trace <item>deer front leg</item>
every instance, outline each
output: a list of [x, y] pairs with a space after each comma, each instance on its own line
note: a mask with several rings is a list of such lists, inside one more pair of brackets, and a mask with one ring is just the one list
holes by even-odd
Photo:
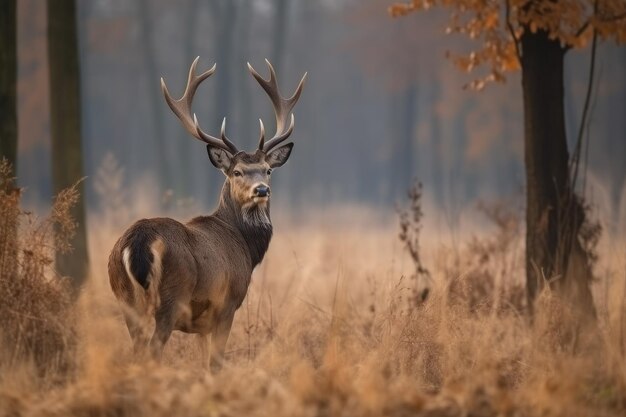
[[234, 316], [234, 311], [220, 315], [212, 335], [211, 348], [211, 358], [210, 367], [212, 372], [215, 373], [219, 371], [223, 365], [225, 349], [231, 329]]
[[198, 345], [201, 355], [201, 364], [203, 369], [207, 369], [209, 364], [209, 334], [198, 334], [197, 337]]

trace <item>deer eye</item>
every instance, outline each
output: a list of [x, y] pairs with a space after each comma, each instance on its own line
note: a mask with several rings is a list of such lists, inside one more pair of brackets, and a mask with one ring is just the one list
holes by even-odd
[[272, 171], [272, 169], [268, 169], [267, 171], [267, 175], [271, 175]]
[[234, 176], [237, 177], [241, 177], [242, 175], [241, 171], [235, 170], [233, 173]]

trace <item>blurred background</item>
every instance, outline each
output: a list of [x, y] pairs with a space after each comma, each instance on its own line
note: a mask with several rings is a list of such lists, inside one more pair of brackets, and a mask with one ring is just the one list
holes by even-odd
[[[623, 0], [155, 0], [0, 0], [0, 154], [17, 163], [17, 173], [0, 160], [0, 415], [192, 415], [328, 415], [423, 415], [626, 416], [626, 11]], [[183, 95], [190, 64], [199, 55], [198, 73], [217, 64], [217, 72], [196, 91], [193, 109], [204, 131], [217, 136], [224, 116], [228, 135], [242, 150], [256, 149], [261, 117], [270, 136], [274, 134], [274, 115], [269, 99], [247, 70], [247, 61], [267, 78], [266, 57], [274, 64], [283, 95], [291, 94], [305, 71], [309, 76], [295, 111], [294, 150], [287, 164], [272, 175], [272, 220], [276, 230], [266, 257], [254, 272], [244, 303], [235, 318], [223, 373], [213, 377], [204, 372], [193, 338], [176, 331], [161, 366], [132, 356], [123, 316], [134, 317], [110, 292], [107, 263], [115, 241], [138, 219], [163, 215], [183, 221], [213, 211], [225, 177], [208, 161], [205, 145], [189, 136], [166, 104], [159, 85], [162, 76], [174, 98]], [[489, 75], [493, 61], [502, 61], [507, 78], [475, 92], [465, 86]], [[514, 38], [522, 43], [525, 78], [524, 98]], [[166, 261], [162, 278], [175, 280]], [[222, 284], [239, 274], [223, 274]], [[223, 256], [219, 263], [241, 259]]]
[[[217, 63], [217, 72], [197, 91], [194, 109], [205, 131], [218, 135], [222, 118], [226, 115], [228, 136], [241, 148], [253, 150], [258, 139], [258, 117], [272, 134], [274, 119], [269, 99], [249, 74], [245, 63], [249, 61], [263, 76], [267, 74], [264, 57], [274, 63], [283, 93], [290, 94], [305, 71], [310, 75], [296, 110], [295, 148], [289, 163], [274, 176], [274, 211], [294, 217], [321, 207], [348, 205], [370, 208], [393, 222], [395, 205], [404, 197], [413, 178], [423, 181], [427, 223], [448, 227], [456, 225], [463, 211], [479, 202], [512, 197], [523, 204], [523, 114], [519, 73], [508, 78], [505, 84], [491, 84], [479, 93], [462, 88], [476, 76], [463, 74], [446, 57], [446, 52], [467, 50], [468, 40], [443, 34], [445, 16], [436, 11], [392, 19], [387, 12], [390, 0], [136, 0], [78, 0], [83, 154], [87, 211], [90, 222], [107, 201], [106, 179], [125, 191], [124, 204], [151, 195], [151, 215], [172, 205], [193, 206], [196, 213], [213, 209], [224, 177], [208, 161], [204, 146], [186, 133], [163, 100], [158, 80], [163, 76], [173, 96], [182, 95], [191, 61], [200, 55], [199, 72]], [[18, 87], [19, 121], [18, 180], [27, 190], [23, 202], [31, 207], [46, 208], [52, 196], [45, 1], [19, 0], [18, 5]], [[586, 194], [608, 224], [623, 224], [626, 208], [626, 49], [602, 42], [598, 51], [597, 83], [591, 107]], [[589, 47], [566, 55], [566, 116], [569, 139], [575, 139], [586, 90]]]

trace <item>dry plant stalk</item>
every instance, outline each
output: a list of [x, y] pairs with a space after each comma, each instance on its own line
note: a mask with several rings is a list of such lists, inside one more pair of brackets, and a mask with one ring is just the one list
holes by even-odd
[[410, 277], [413, 283], [411, 304], [419, 304], [425, 301], [429, 292], [428, 288], [431, 283], [431, 275], [429, 271], [423, 264], [420, 249], [420, 235], [422, 228], [423, 211], [422, 210], [422, 183], [416, 180], [409, 189], [407, 193], [409, 201], [409, 207], [406, 209], [398, 209], [400, 227], [399, 238], [410, 256], [414, 266], [414, 272]]
[[3, 159], [0, 163], [0, 293], [2, 297], [0, 304], [0, 334], [3, 350], [0, 355], [0, 367], [10, 367], [26, 360], [32, 360], [41, 374], [66, 369], [71, 366], [74, 341], [72, 311], [69, 284], [54, 276], [52, 269], [54, 247], [65, 252], [71, 249], [68, 241], [75, 229], [75, 224], [69, 213], [71, 207], [77, 201], [78, 193], [75, 187], [65, 190], [56, 197], [49, 217], [38, 219], [30, 212], [23, 211], [20, 207], [21, 190], [15, 187], [15, 179], [10, 177], [11, 172], [9, 163]]

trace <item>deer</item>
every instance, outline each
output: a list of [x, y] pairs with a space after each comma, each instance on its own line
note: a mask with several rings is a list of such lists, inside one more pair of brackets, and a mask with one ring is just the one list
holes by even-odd
[[[191, 108], [197, 87], [215, 72], [216, 65], [200, 75], [196, 75], [197, 57], [190, 67], [186, 89], [180, 99], [173, 99], [162, 77], [161, 87], [166, 103], [192, 137], [205, 143], [210, 162], [226, 176], [217, 207], [211, 215], [196, 217], [185, 223], [169, 218], [152, 218], [139, 220], [127, 229], [114, 245], [108, 261], [108, 274], [112, 292], [122, 305], [123, 316], [133, 344], [135, 354], [148, 356], [160, 361], [165, 346], [173, 331], [197, 334], [204, 367], [207, 363], [210, 336], [210, 370], [217, 371], [222, 367], [226, 347], [235, 314], [246, 296], [254, 268], [261, 263], [268, 249], [273, 232], [270, 214], [270, 180], [273, 170], [285, 164], [291, 154], [293, 142], [282, 144], [293, 132], [295, 120], [292, 111], [300, 97], [307, 74], [303, 75], [293, 95], [286, 99], [280, 93], [274, 69], [268, 59], [269, 79], [264, 79], [248, 62], [248, 70], [270, 98], [276, 118], [276, 134], [266, 142], [263, 122], [260, 118], [260, 136], [257, 149], [253, 152], [240, 151], [227, 137], [225, 131], [226, 117], [222, 123], [219, 139], [204, 132]], [[150, 323], [155, 325], [150, 337]]]

